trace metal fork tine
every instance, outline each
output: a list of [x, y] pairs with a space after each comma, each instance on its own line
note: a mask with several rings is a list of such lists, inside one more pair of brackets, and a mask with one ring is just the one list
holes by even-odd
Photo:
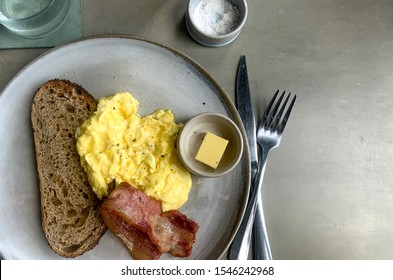
[[272, 126], [272, 131], [276, 131], [280, 122], [281, 118], [282, 115], [285, 109], [289, 99], [291, 95], [291, 93], [290, 91], [283, 104], [284, 105], [282, 105], [280, 110], [275, 119], [275, 121], [272, 125], [271, 128]]
[[269, 117], [270, 110], [273, 105], [276, 98], [279, 92], [279, 90], [276, 91], [276, 92], [269, 103], [266, 109], [265, 110], [264, 114], [260, 123], [261, 125], [265, 126], [267, 119], [268, 121], [268, 115]]
[[296, 95], [295, 95], [288, 108], [286, 113], [277, 130], [281, 133], [284, 131], [285, 127], [290, 115], [292, 109], [296, 100]]
[[276, 104], [273, 110], [270, 114], [266, 125], [265, 126], [266, 129], [271, 129], [276, 115], [276, 113], [285, 94], [285, 90], [281, 95]]

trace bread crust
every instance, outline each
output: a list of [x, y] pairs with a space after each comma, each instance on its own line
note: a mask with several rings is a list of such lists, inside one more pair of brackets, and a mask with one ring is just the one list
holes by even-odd
[[97, 102], [83, 87], [67, 80], [54, 79], [43, 84], [35, 93], [31, 107], [31, 119], [35, 148], [41, 207], [41, 216], [42, 228], [52, 250], [59, 255], [68, 258], [73, 258], [81, 255], [95, 247], [107, 229], [99, 213], [100, 200], [96, 196], [88, 182], [87, 176], [80, 163], [80, 159], [76, 149], [75, 131], [96, 110]]

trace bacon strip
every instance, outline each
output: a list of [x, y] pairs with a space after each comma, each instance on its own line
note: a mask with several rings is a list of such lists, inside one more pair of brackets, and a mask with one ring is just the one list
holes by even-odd
[[163, 213], [161, 209], [161, 203], [147, 196], [144, 192], [137, 189], [126, 183], [121, 183], [109, 196], [102, 204], [100, 211], [104, 221], [112, 232], [121, 239], [135, 259], [157, 259], [164, 253], [168, 252], [174, 256], [181, 257], [186, 257], [190, 255], [192, 251], [192, 247], [195, 241], [195, 236], [198, 229], [198, 224], [188, 218], [177, 210], [173, 210]]
[[127, 223], [116, 211], [113, 211], [105, 207], [101, 207], [100, 211], [103, 219], [109, 230], [113, 232], [123, 243], [127, 247], [130, 252], [131, 256], [135, 259], [144, 260], [152, 260], [159, 259], [162, 254], [160, 250], [151, 242], [148, 235], [137, 227]]

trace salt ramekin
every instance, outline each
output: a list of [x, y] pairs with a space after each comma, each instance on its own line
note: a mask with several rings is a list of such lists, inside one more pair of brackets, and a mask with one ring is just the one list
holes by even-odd
[[[191, 37], [197, 42], [205, 46], [214, 47], [218, 47], [226, 45], [234, 41], [240, 33], [246, 21], [248, 13], [248, 7], [245, 0], [190, 0], [188, 6], [185, 16], [186, 26]], [[211, 8], [211, 5], [215, 5], [214, 9], [223, 4], [224, 3], [228, 3], [232, 8], [235, 7], [237, 12], [237, 17], [236, 24], [234, 24], [232, 29], [228, 32], [223, 34], [209, 32], [201, 27], [208, 22], [201, 22], [201, 18], [213, 17], [219, 14], [217, 20], [219, 21], [221, 17], [220, 14], [225, 16], [228, 20], [228, 11], [221, 10], [217, 12], [216, 10], [208, 9], [206, 5], [210, 5], [209, 8]], [[205, 14], [201, 17], [199, 13], [203, 10]], [[205, 9], [200, 8], [204, 5]]]

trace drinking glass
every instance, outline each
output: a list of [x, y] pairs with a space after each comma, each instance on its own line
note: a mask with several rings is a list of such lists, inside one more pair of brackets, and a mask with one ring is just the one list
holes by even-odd
[[43, 37], [61, 25], [65, 21], [70, 5], [70, 0], [0, 0], [0, 23], [12, 32], [22, 36], [32, 38]]

